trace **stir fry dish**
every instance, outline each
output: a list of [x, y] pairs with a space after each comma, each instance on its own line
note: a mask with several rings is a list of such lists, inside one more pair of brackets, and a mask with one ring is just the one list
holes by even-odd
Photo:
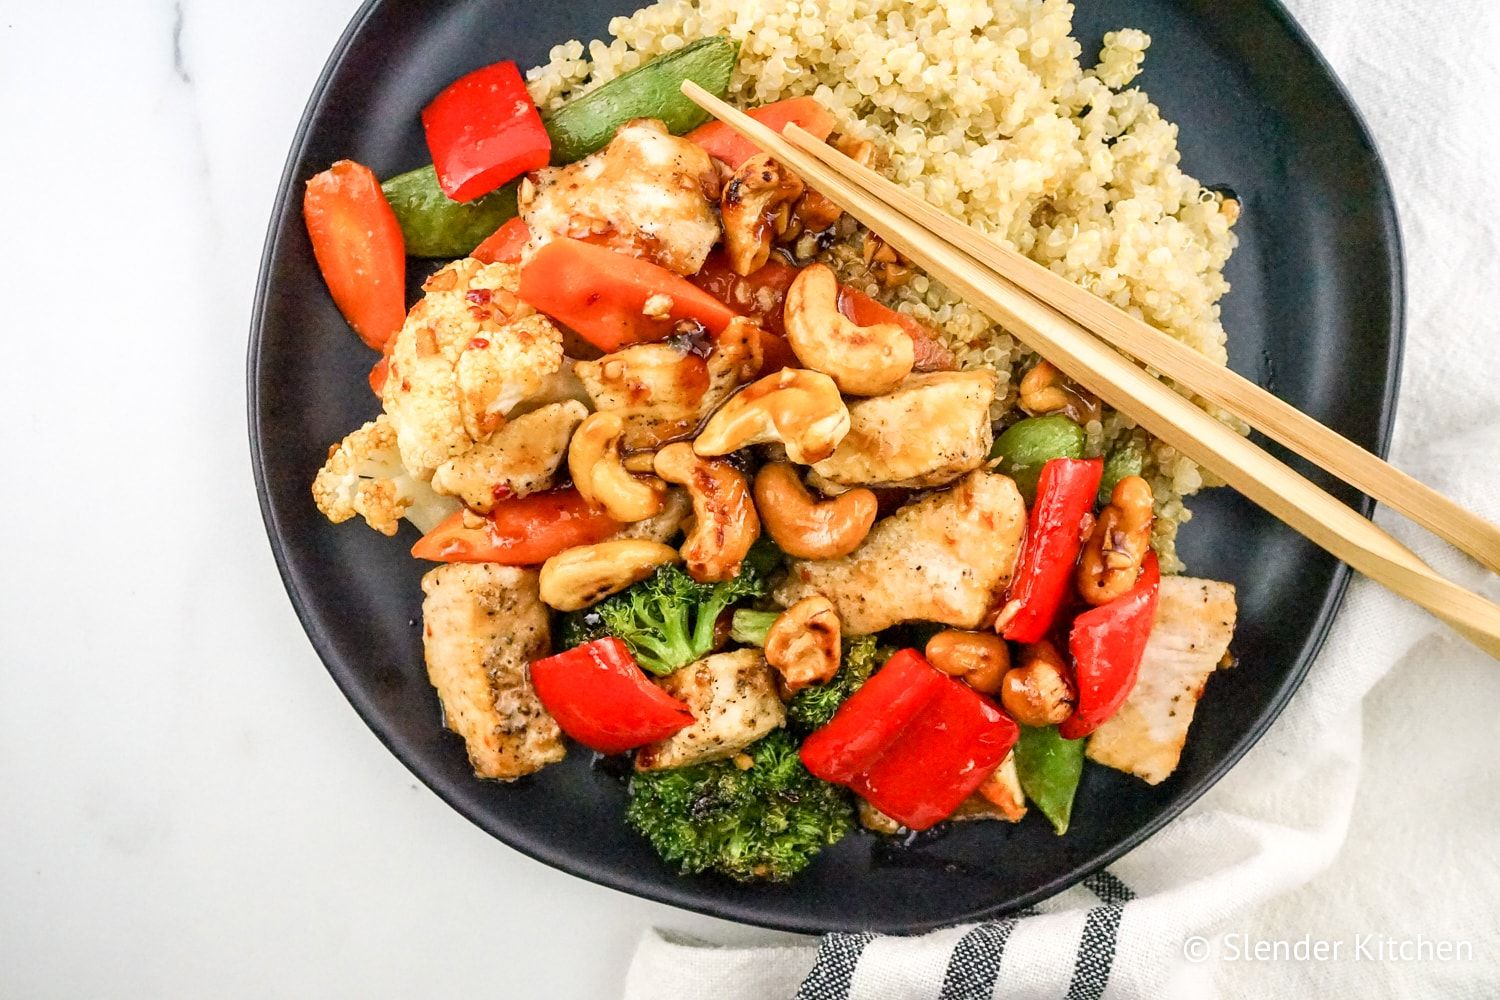
[[[462, 742], [477, 778], [513, 782], [578, 752], [631, 757], [624, 820], [685, 874], [713, 872], [738, 880], [787, 880], [858, 825], [886, 835], [962, 820], [1021, 821], [1032, 808], [1064, 835], [1087, 760], [1158, 784], [1174, 771], [1207, 678], [1227, 660], [1237, 613], [1232, 585], [1182, 576], [1161, 519], [1179, 495], [1153, 482], [1152, 442], [1127, 430], [1106, 447], [1099, 432], [1115, 415], [1045, 360], [1031, 356], [1010, 374], [903, 295], [929, 279], [803, 180], [680, 96], [683, 79], [738, 99], [739, 42], [710, 34], [563, 99], [504, 61], [459, 78], [420, 112], [433, 164], [381, 182], [366, 166], [343, 160], [307, 181], [304, 209], [311, 244], [333, 300], [377, 360], [369, 378], [381, 412], [331, 448], [311, 487], [316, 506], [335, 524], [357, 517], [389, 537], [407, 520], [420, 532], [411, 555], [435, 565], [421, 580], [424, 659], [446, 725]], [[823, 90], [746, 107], [773, 128], [794, 122], [843, 153], [892, 174], [892, 145]], [[439, 261], [408, 309], [405, 268]]]

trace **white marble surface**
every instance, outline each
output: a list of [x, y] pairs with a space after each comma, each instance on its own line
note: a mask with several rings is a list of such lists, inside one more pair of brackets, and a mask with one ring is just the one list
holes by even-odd
[[[7, 311], [0, 325], [6, 376], [0, 406], [5, 511], [0, 566], [0, 995], [7, 997], [394, 997], [398, 996], [613, 997], [637, 935], [648, 925], [685, 929], [724, 943], [768, 939], [766, 934], [654, 905], [561, 875], [497, 844], [416, 783], [348, 708], [305, 640], [277, 579], [256, 507], [244, 433], [243, 356], [252, 292], [268, 212], [294, 126], [325, 57], [357, 3], [352, 0], [278, 0], [252, 5], [206, 0], [77, 0], [42, 4], [0, 0], [0, 100], [7, 144], [0, 162], [0, 272]], [[1403, 775], [1399, 795], [1424, 795], [1423, 781], [1393, 748], [1425, 745], [1446, 716], [1423, 692], [1423, 658], [1411, 657], [1367, 701], [1366, 773], [1345, 854], [1302, 893], [1304, 914], [1337, 905], [1342, 886], [1376, 871], [1399, 871], [1417, 903], [1388, 918], [1416, 929], [1442, 906], [1419, 892], [1440, 873], [1453, 880], [1455, 858], [1492, 854], [1493, 808], [1456, 832], [1403, 808], [1400, 841], [1384, 835], [1392, 801], [1381, 794], [1380, 770]], [[1483, 752], [1484, 727], [1472, 705], [1495, 704], [1497, 675], [1478, 667], [1465, 680], [1477, 694], [1461, 716]], [[1465, 781], [1458, 731], [1444, 734], [1443, 780]], [[1439, 365], [1408, 369], [1429, 380], [1446, 370]], [[1482, 111], [1472, 94], [1453, 100]]]
[[420, 786], [359, 721], [314, 655], [280, 586], [257, 510], [246, 445], [243, 384], [248, 318], [266, 221], [293, 131], [323, 61], [357, 4], [352, 0], [244, 4], [134, 0], [35, 4], [0, 3], [0, 106], [7, 136], [0, 174], [10, 195], [0, 220], [0, 271], [8, 314], [0, 322], [8, 391], [0, 396], [6, 512], [0, 595], [0, 997], [613, 996], [639, 930], [655, 923], [747, 940], [751, 933], [568, 878], [497, 843]]

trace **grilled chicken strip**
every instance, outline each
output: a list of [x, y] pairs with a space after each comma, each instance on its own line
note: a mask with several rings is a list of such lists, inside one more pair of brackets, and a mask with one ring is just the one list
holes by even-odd
[[626, 447], [631, 450], [652, 449], [666, 442], [689, 436], [716, 406], [759, 372], [762, 360], [759, 328], [748, 320], [738, 318], [704, 344], [686, 342], [675, 337], [673, 342], [634, 345], [591, 361], [579, 361], [573, 368], [597, 410], [617, 410], [623, 415]]
[[857, 485], [924, 488], [945, 484], [983, 465], [993, 442], [989, 411], [996, 394], [997, 376], [990, 368], [957, 372], [937, 372], [913, 375], [889, 394], [848, 403], [850, 430], [832, 456], [812, 466], [815, 473], [822, 481], [847, 486]]
[[697, 273], [721, 233], [716, 207], [721, 188], [717, 170], [709, 154], [689, 140], [672, 136], [659, 119], [635, 119], [622, 126], [607, 147], [569, 166], [541, 169], [522, 184], [519, 209], [532, 235], [528, 251], [534, 250], [554, 236], [565, 236], [625, 251], [686, 276]]
[[1141, 663], [1135, 687], [1117, 713], [1097, 729], [1087, 744], [1087, 757], [1099, 763], [1137, 775], [1150, 784], [1160, 783], [1175, 770], [1198, 702], [1209, 676], [1222, 663], [1236, 624], [1235, 588], [1228, 583], [1181, 577], [1163, 577], [1156, 619]]
[[728, 757], [785, 723], [785, 711], [776, 690], [773, 673], [758, 649], [743, 649], [711, 656], [676, 671], [660, 682], [663, 689], [686, 703], [695, 717], [694, 723], [665, 740], [642, 748], [636, 755], [636, 768], [643, 771], [673, 768]]
[[773, 594], [784, 607], [815, 593], [832, 600], [848, 634], [871, 634], [902, 622], [924, 620], [971, 630], [982, 625], [994, 610], [1011, 576], [1026, 524], [1026, 509], [1014, 482], [1002, 475], [978, 470], [947, 490], [923, 497], [876, 524], [862, 544], [848, 556], [829, 560], [793, 560], [786, 580]]
[[572, 434], [588, 414], [588, 408], [576, 399], [544, 406], [512, 419], [490, 438], [437, 468], [431, 482], [435, 492], [461, 497], [470, 509], [489, 514], [497, 501], [549, 489], [555, 485], [557, 470], [566, 456]]
[[432, 570], [422, 579], [425, 656], [430, 680], [440, 696], [448, 728], [462, 736], [476, 776], [510, 781], [563, 759], [566, 751], [557, 725], [538, 700], [529, 677], [529, 662], [550, 652], [549, 613], [539, 600], [537, 571], [489, 563], [467, 564], [453, 563]]

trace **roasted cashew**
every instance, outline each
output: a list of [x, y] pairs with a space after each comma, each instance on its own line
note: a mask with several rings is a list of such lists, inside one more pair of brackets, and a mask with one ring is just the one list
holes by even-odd
[[783, 693], [788, 696], [811, 684], [828, 682], [838, 672], [841, 656], [841, 623], [832, 602], [820, 595], [812, 595], [791, 605], [776, 618], [767, 633], [764, 649], [767, 662], [781, 674]]
[[588, 416], [575, 432], [569, 447], [568, 463], [575, 486], [587, 502], [604, 509], [615, 520], [628, 523], [647, 519], [661, 511], [665, 489], [659, 481], [632, 475], [624, 466], [622, 454], [623, 422], [619, 412], [601, 411]]
[[1103, 605], [1125, 594], [1135, 583], [1150, 543], [1153, 515], [1153, 495], [1150, 485], [1139, 476], [1128, 476], [1119, 481], [1112, 492], [1110, 504], [1102, 510], [1082, 553], [1076, 575], [1077, 590], [1090, 605]]
[[759, 154], [742, 163], [722, 190], [721, 209], [726, 251], [732, 269], [741, 276], [751, 274], [767, 262], [774, 238], [787, 231], [792, 207], [804, 190], [803, 182], [796, 175], [766, 154]]
[[1010, 668], [1009, 648], [1004, 639], [992, 633], [977, 632], [949, 629], [938, 633], [929, 640], [925, 648], [926, 658], [942, 672], [963, 680], [973, 689], [988, 694], [1000, 692], [1002, 681]]
[[1098, 398], [1070, 381], [1053, 365], [1045, 360], [1041, 360], [1024, 375], [1018, 387], [1018, 402], [1022, 409], [1033, 416], [1060, 411], [1081, 426], [1100, 418], [1102, 409]]
[[783, 443], [790, 461], [808, 466], [831, 455], [848, 432], [851, 418], [834, 381], [824, 373], [788, 368], [755, 381], [727, 401], [709, 420], [693, 443], [694, 452], [702, 456], [721, 456], [754, 444]]
[[878, 506], [875, 494], [868, 489], [856, 488], [820, 502], [813, 499], [802, 483], [794, 467], [783, 462], [763, 466], [754, 481], [755, 502], [765, 529], [780, 548], [795, 559], [832, 559], [849, 554], [864, 540], [875, 520]]
[[1076, 700], [1076, 691], [1061, 656], [1051, 643], [1045, 641], [1024, 646], [1020, 664], [1005, 674], [1000, 690], [1001, 704], [1015, 720], [1023, 725], [1035, 727], [1059, 724], [1072, 714]]
[[540, 598], [545, 604], [559, 611], [574, 611], [585, 608], [646, 578], [660, 566], [678, 561], [678, 552], [666, 545], [647, 540], [621, 539], [570, 548], [546, 560], [539, 573]]
[[861, 328], [838, 310], [838, 284], [833, 271], [824, 264], [814, 264], [801, 271], [788, 291], [784, 312], [786, 334], [793, 351], [805, 366], [830, 376], [842, 392], [852, 395], [877, 396], [894, 390], [912, 371], [916, 354], [912, 338], [898, 323], [881, 323]]
[[760, 534], [760, 524], [744, 476], [728, 461], [699, 457], [688, 442], [677, 442], [656, 452], [655, 471], [663, 480], [686, 487], [693, 503], [694, 521], [680, 551], [690, 576], [700, 582], [719, 582], [736, 576], [748, 551]]

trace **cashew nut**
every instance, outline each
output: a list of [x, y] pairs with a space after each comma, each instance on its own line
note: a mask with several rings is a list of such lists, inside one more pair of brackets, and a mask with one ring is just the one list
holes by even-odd
[[881, 323], [861, 328], [838, 310], [838, 283], [832, 270], [823, 264], [814, 264], [802, 270], [789, 289], [784, 310], [785, 331], [791, 347], [802, 364], [830, 376], [842, 392], [852, 395], [873, 396], [889, 392], [911, 373], [916, 356], [912, 337], [897, 323]]
[[651, 575], [658, 567], [678, 561], [678, 552], [669, 546], [648, 540], [621, 539], [570, 548], [547, 559], [541, 568], [539, 577], [540, 597], [545, 604], [559, 611], [575, 611], [589, 606]]
[[693, 503], [694, 521], [680, 550], [690, 576], [700, 582], [719, 582], [737, 576], [744, 558], [760, 533], [760, 524], [744, 476], [728, 461], [699, 457], [687, 442], [677, 442], [656, 452], [655, 471], [662, 479], [686, 487]]
[[963, 679], [972, 689], [988, 694], [1000, 692], [1002, 681], [1010, 668], [1009, 648], [1004, 639], [994, 634], [949, 629], [938, 633], [929, 640], [925, 648], [926, 659], [945, 674]]
[[807, 685], [830, 681], [838, 671], [841, 655], [841, 623], [832, 602], [821, 595], [812, 595], [796, 602], [778, 616], [767, 632], [764, 650], [767, 663], [781, 674], [784, 694], [789, 696]]
[[665, 489], [659, 481], [632, 475], [625, 467], [622, 455], [623, 422], [619, 412], [601, 411], [588, 416], [575, 432], [569, 447], [568, 463], [575, 487], [588, 503], [602, 508], [615, 520], [628, 523], [640, 521], [653, 516], [661, 510]]
[[1000, 691], [1002, 705], [1015, 720], [1023, 725], [1035, 727], [1058, 724], [1072, 715], [1076, 699], [1076, 692], [1060, 654], [1051, 643], [1044, 641], [1024, 646], [1021, 664], [1009, 670], [1005, 675]]
[[869, 489], [857, 488], [820, 502], [812, 499], [792, 465], [774, 462], [763, 467], [757, 475], [754, 484], [755, 501], [764, 526], [777, 545], [791, 557], [806, 559], [833, 559], [849, 554], [865, 539], [877, 516], [877, 497]]
[[1102, 408], [1099, 399], [1071, 382], [1056, 367], [1046, 360], [1041, 360], [1021, 378], [1018, 388], [1018, 402], [1023, 410], [1033, 416], [1060, 411], [1081, 426], [1101, 418]]
[[834, 380], [819, 372], [788, 368], [755, 381], [731, 398], [709, 419], [692, 446], [702, 456], [721, 456], [754, 444], [783, 443], [790, 461], [807, 466], [830, 456], [849, 431], [850, 417]]
[[733, 270], [740, 275], [748, 275], [767, 263], [774, 238], [787, 231], [792, 206], [802, 194], [804, 186], [800, 178], [766, 154], [759, 154], [742, 163], [722, 190], [721, 208], [726, 252]]
[[1112, 492], [1110, 504], [1103, 509], [1083, 550], [1077, 570], [1076, 583], [1080, 594], [1090, 605], [1103, 605], [1125, 594], [1135, 583], [1150, 543], [1153, 515], [1153, 495], [1150, 485], [1139, 476], [1128, 476], [1119, 481]]

